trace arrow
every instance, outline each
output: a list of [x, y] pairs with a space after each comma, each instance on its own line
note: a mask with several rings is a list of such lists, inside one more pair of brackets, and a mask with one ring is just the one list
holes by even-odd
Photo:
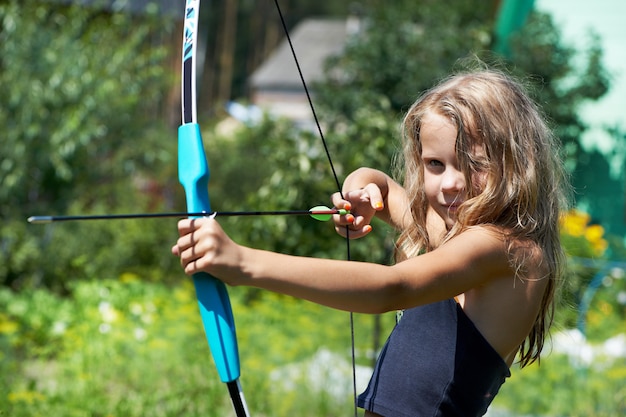
[[231, 211], [209, 212], [183, 212], [149, 213], [117, 214], [89, 215], [46, 216], [32, 216], [27, 219], [28, 222], [34, 224], [45, 224], [54, 222], [73, 221], [128, 219], [159, 218], [166, 218], [177, 217], [181, 218], [190, 217], [222, 217], [245, 216], [264, 216], [287, 215], [308, 215], [319, 221], [329, 221], [334, 214], [345, 215], [351, 213], [347, 210], [341, 209], [332, 209], [325, 206], [317, 206], [307, 210], [289, 210], [267, 211]]

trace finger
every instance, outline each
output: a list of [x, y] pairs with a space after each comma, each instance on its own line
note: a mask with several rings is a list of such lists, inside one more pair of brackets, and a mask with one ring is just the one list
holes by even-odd
[[331, 201], [336, 209], [341, 209], [349, 210], [353, 207], [352, 206], [351, 202], [344, 198], [341, 193], [337, 192], [331, 196]]
[[172, 249], [173, 252], [176, 248], [177, 253], [172, 252], [178, 256], [182, 256], [183, 252], [191, 248], [196, 244], [194, 237], [194, 232], [192, 231], [183, 235], [177, 240], [176, 245]]
[[187, 234], [194, 231], [200, 229], [208, 221], [213, 220], [215, 216], [214, 215], [210, 217], [191, 218], [187, 218], [179, 220], [178, 227], [179, 233], [183, 234]]
[[194, 230], [195, 230], [197, 223], [193, 221], [196, 219], [180, 219], [177, 224], [177, 228], [178, 232], [181, 237], [190, 233]]
[[370, 183], [363, 188], [368, 197], [372, 208], [377, 211], [383, 210], [384, 206], [384, 201], [380, 189], [376, 184]]
[[362, 227], [357, 227], [359, 228], [347, 226], [348, 227], [342, 227], [336, 226], [335, 229], [338, 234], [344, 237], [348, 237], [351, 239], [356, 239], [364, 237], [372, 231], [372, 227], [369, 224]]
[[184, 264], [184, 273], [190, 276], [201, 271], [200, 265], [198, 265], [198, 259], [194, 259], [186, 264], [185, 266]]
[[[331, 200], [335, 209], [341, 209], [349, 211], [352, 209], [352, 205], [350, 201], [345, 200], [339, 192], [337, 192], [331, 195]], [[345, 214], [336, 214], [331, 217], [335, 225], [339, 225], [343, 226], [351, 224], [354, 222], [354, 215], [350, 213]]]
[[195, 265], [195, 261], [194, 261], [184, 265], [183, 264], [185, 274], [189, 275], [190, 276], [196, 273], [197, 269]]
[[370, 222], [371, 218], [367, 218], [363, 216], [357, 215], [356, 214], [353, 221], [350, 226], [349, 226], [351, 230], [355, 230], [356, 231], [364, 228], [365, 227], [370, 225], [369, 221]]
[[198, 261], [201, 257], [197, 252], [195, 246], [192, 246], [180, 252], [180, 264], [184, 269], [186, 273], [194, 273], [198, 271], [197, 266]]
[[336, 226], [345, 226], [354, 224], [355, 220], [355, 216], [350, 213], [344, 214], [346, 215], [335, 214], [332, 219]]

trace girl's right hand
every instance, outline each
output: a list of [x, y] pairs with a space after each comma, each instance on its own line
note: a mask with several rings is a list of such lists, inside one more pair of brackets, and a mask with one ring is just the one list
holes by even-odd
[[369, 183], [365, 187], [351, 191], [343, 192], [343, 197], [339, 192], [332, 195], [332, 202], [336, 208], [349, 210], [351, 214], [345, 215], [334, 215], [333, 220], [335, 224], [335, 229], [337, 233], [344, 237], [348, 236], [353, 239], [360, 238], [371, 232], [372, 228], [370, 224], [373, 217], [380, 211], [384, 209], [384, 203], [382, 193], [379, 187], [373, 183]]

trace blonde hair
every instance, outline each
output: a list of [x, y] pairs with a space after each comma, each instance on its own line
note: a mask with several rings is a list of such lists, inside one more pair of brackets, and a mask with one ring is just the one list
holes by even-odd
[[[538, 316], [530, 333], [520, 347], [520, 363], [522, 367], [539, 359], [545, 338], [554, 316], [555, 290], [563, 271], [564, 257], [559, 235], [559, 217], [567, 202], [567, 181], [558, 153], [557, 141], [546, 124], [538, 107], [529, 97], [521, 85], [505, 74], [492, 70], [482, 70], [452, 76], [422, 95], [412, 106], [405, 117], [403, 138], [404, 186], [408, 194], [413, 220], [411, 227], [403, 230], [397, 241], [396, 260], [399, 261], [433, 249], [437, 243], [425, 228], [428, 204], [424, 189], [423, 165], [421, 157], [420, 131], [422, 120], [428, 113], [434, 113], [448, 118], [457, 128], [456, 151], [459, 168], [465, 175], [467, 198], [457, 210], [457, 222], [443, 238], [444, 242], [470, 227], [478, 225], [493, 225], [506, 232], [511, 262], [518, 278], [524, 279], [524, 262], [532, 253], [517, 250], [520, 242], [533, 242], [540, 250], [549, 281]], [[485, 156], [476, 159], [473, 149], [477, 146], [483, 147]], [[481, 178], [480, 184], [476, 184], [477, 172]]]

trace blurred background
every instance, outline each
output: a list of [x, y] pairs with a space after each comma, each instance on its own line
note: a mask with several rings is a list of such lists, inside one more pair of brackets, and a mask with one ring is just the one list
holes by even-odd
[[[169, 251], [176, 237], [176, 219], [101, 221], [33, 225], [26, 222], [28, 216], [184, 211], [184, 196], [177, 180], [176, 130], [180, 122], [180, 79], [183, 1], [0, 0], [0, 413], [7, 416], [233, 416], [227, 394], [215, 371], [200, 323], [193, 287]], [[540, 364], [513, 372], [488, 412], [489, 416], [618, 416], [626, 414], [626, 70], [625, 27], [626, 3], [620, 0], [450, 0], [347, 1], [281, 0], [281, 6], [339, 178], [364, 165], [392, 172], [402, 114], [420, 93], [446, 75], [479, 62], [504, 69], [521, 78], [542, 107], [563, 144], [563, 158], [575, 189], [572, 210], [563, 215], [562, 236], [568, 255], [568, 273], [551, 339]], [[198, 77], [199, 116], [212, 175], [209, 189], [215, 211], [303, 209], [326, 203], [336, 187], [273, 1], [204, 0], [201, 7]], [[253, 416], [343, 416], [352, 414], [351, 318], [345, 313], [253, 289], [235, 288], [230, 291], [240, 344], [243, 388]], [[222, 223], [235, 240], [251, 246], [294, 254], [345, 259], [345, 242], [327, 225], [304, 217], [226, 218]], [[357, 389], [366, 385], [375, 356], [395, 323], [395, 313], [378, 316], [354, 315]], [[353, 242], [352, 259], [389, 263], [395, 235], [382, 224], [376, 224], [370, 238]]]

